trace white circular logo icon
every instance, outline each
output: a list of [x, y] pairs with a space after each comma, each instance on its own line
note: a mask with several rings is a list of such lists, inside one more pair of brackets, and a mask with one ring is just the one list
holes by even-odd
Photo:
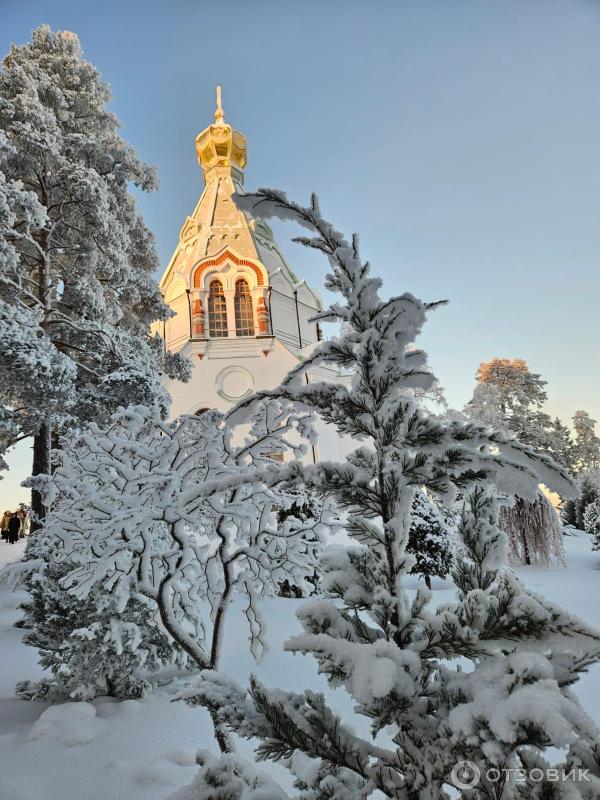
[[474, 788], [479, 784], [481, 775], [480, 770], [475, 763], [468, 761], [459, 761], [453, 768], [450, 775], [452, 783], [455, 787], [461, 790], [465, 790]]

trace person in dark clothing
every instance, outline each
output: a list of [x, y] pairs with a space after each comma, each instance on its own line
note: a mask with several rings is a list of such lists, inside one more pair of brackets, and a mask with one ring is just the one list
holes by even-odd
[[9, 537], [8, 524], [11, 516], [11, 512], [7, 509], [2, 516], [0, 523], [1, 532], [1, 536], [2, 540], [8, 543]]
[[21, 526], [21, 521], [17, 513], [13, 513], [10, 518], [8, 525], [9, 537], [9, 543], [15, 543], [18, 541], [20, 528]]

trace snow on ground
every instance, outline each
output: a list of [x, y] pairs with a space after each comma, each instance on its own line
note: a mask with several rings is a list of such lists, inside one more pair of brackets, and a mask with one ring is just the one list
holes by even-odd
[[[0, 586], [0, 799], [8, 800], [163, 800], [179, 787], [190, 783], [197, 770], [193, 756], [199, 748], [214, 749], [210, 720], [205, 712], [173, 701], [173, 687], [158, 688], [147, 700], [117, 702], [104, 697], [90, 703], [72, 703], [55, 706], [18, 700], [13, 694], [16, 680], [37, 679], [41, 674], [35, 650], [20, 643], [23, 631], [13, 626], [21, 614], [17, 606], [26, 596]], [[243, 685], [253, 671], [267, 684], [287, 689], [314, 688], [328, 693], [333, 706], [346, 716], [352, 707], [344, 690], [332, 692], [317, 674], [313, 659], [282, 652], [282, 642], [299, 628], [293, 613], [302, 601], [278, 599], [267, 600], [263, 607], [269, 626], [270, 650], [259, 666], [250, 657], [240, 607], [231, 610], [222, 667]], [[519, 568], [519, 573], [530, 589], [556, 601], [589, 622], [600, 626], [600, 610], [596, 600], [600, 586], [600, 553], [591, 552], [589, 538], [582, 534], [565, 540], [569, 564], [568, 568]], [[577, 691], [591, 716], [600, 724], [600, 694], [597, 690], [600, 668], [596, 667], [577, 684]], [[0, 564], [19, 558], [25, 545], [22, 541], [14, 545], [0, 544]], [[434, 584], [436, 601], [443, 602], [453, 596], [448, 581]], [[275, 778], [289, 785], [289, 779], [280, 767], [265, 765]], [[240, 751], [248, 753], [248, 746], [243, 742]], [[415, 578], [409, 588], [418, 586]]]

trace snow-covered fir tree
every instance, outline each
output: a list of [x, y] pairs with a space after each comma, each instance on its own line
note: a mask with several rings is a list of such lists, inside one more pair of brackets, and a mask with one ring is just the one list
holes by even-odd
[[553, 421], [551, 427], [552, 449], [553, 458], [562, 464], [567, 465], [573, 474], [576, 470], [575, 465], [575, 447], [570, 429], [557, 416]]
[[[132, 597], [124, 608], [120, 607], [113, 595], [102, 588], [96, 589], [83, 600], [77, 599], [61, 586], [61, 581], [75, 566], [69, 559], [53, 561], [43, 552], [44, 559], [28, 581], [31, 600], [27, 605], [26, 622], [30, 629], [24, 636], [25, 643], [38, 649], [40, 654], [39, 663], [52, 675], [36, 682], [24, 681], [17, 684], [16, 693], [25, 699], [61, 702], [68, 700], [89, 700], [101, 694], [124, 699], [145, 696], [151, 688], [150, 674], [165, 666], [186, 667], [189, 659], [180, 647], [168, 636], [159, 620], [155, 603], [142, 596]], [[32, 557], [36, 555], [40, 543], [35, 540]]]
[[466, 407], [468, 417], [496, 429], [505, 429], [515, 434], [521, 442], [528, 444], [538, 452], [547, 454], [560, 463], [571, 468], [570, 452], [565, 440], [566, 428], [559, 420], [554, 420], [542, 409], [547, 397], [545, 387], [547, 382], [538, 373], [532, 373], [524, 359], [495, 358], [480, 364], [476, 376], [477, 382], [472, 400]]
[[[0, 392], [0, 443], [3, 449], [22, 438], [34, 436], [33, 474], [48, 473], [52, 435], [87, 420], [105, 421], [116, 408], [133, 402], [167, 408], [168, 398], [159, 381], [160, 370], [185, 379], [190, 368], [182, 357], [165, 354], [161, 339], [150, 335], [150, 323], [170, 317], [153, 276], [158, 266], [154, 240], [136, 209], [130, 186], [146, 191], [156, 187], [155, 171], [140, 161], [132, 147], [120, 137], [118, 120], [107, 108], [111, 92], [96, 69], [84, 59], [77, 35], [69, 32], [52, 32], [46, 25], [34, 30], [32, 43], [11, 48], [0, 69], [0, 121], [1, 139], [0, 220], [0, 319], [2, 388]], [[40, 517], [43, 512], [39, 497], [34, 491], [33, 512]]]
[[560, 507], [560, 514], [561, 520], [565, 528], [575, 528], [577, 525], [577, 502], [575, 498], [570, 498], [564, 501], [563, 502]]
[[593, 549], [600, 549], [600, 498], [587, 505], [584, 516], [584, 530], [593, 537]]
[[414, 557], [415, 563], [409, 573], [424, 577], [427, 588], [431, 588], [431, 577], [446, 578], [450, 571], [453, 561], [453, 555], [449, 529], [442, 513], [436, 504], [431, 501], [424, 492], [419, 491], [415, 493], [412, 507], [407, 552]]
[[505, 420], [505, 416], [502, 410], [502, 405], [500, 392], [497, 386], [490, 382], [478, 382], [474, 388], [473, 395], [471, 399], [464, 408], [464, 412], [467, 418], [494, 429], [495, 430], [500, 430], [506, 427]]
[[[60, 580], [61, 588], [83, 603], [109, 592], [113, 606], [125, 613], [133, 601], [145, 600], [157, 613], [164, 630], [199, 668], [214, 670], [219, 664], [226, 614], [235, 593], [244, 595], [251, 651], [259, 658], [266, 643], [259, 601], [261, 596], [275, 594], [285, 579], [309, 593], [324, 524], [311, 516], [304, 522], [292, 514], [278, 525], [276, 510], [292, 506], [299, 494], [276, 489], [285, 474], [292, 480], [297, 466], [282, 467], [271, 460], [272, 452], [303, 453], [312, 434], [310, 414], [294, 412], [281, 402], [267, 401], [252, 409], [249, 432], [242, 442], [234, 445], [233, 429], [220, 412], [212, 411], [163, 423], [158, 410], [132, 406], [115, 412], [108, 427], [92, 426], [66, 436], [55, 454], [54, 474], [36, 479], [49, 510], [37, 538], [39, 551], [45, 563], [61, 565], [66, 558], [73, 566]], [[71, 658], [80, 663], [76, 646], [59, 648], [54, 661]], [[227, 738], [216, 728], [217, 741], [223, 750], [228, 750]], [[30, 643], [40, 645], [40, 636]]]
[[573, 428], [575, 433], [574, 452], [574, 464], [578, 472], [585, 471], [592, 471], [600, 469], [600, 437], [596, 436], [595, 429], [596, 422], [585, 410], [577, 410], [573, 417]]
[[586, 508], [592, 503], [600, 499], [600, 470], [594, 470], [592, 471], [587, 471], [580, 475], [578, 483], [579, 487], [579, 494], [576, 500], [576, 526], [581, 530], [585, 530], [585, 523], [584, 523]]
[[[260, 738], [259, 757], [293, 762], [299, 752], [314, 759], [311, 777], [297, 775], [305, 800], [367, 798], [378, 790], [383, 796], [405, 800], [447, 798], [451, 767], [463, 758], [495, 768], [521, 765], [531, 748], [571, 747], [568, 758], [586, 760], [600, 773], [594, 749], [598, 734], [567, 688], [586, 664], [600, 658], [599, 635], [557, 607], [525, 591], [513, 575], [502, 569], [506, 538], [497, 526], [497, 490], [535, 498], [539, 479], [569, 495], [573, 487], [566, 471], [511, 437], [470, 424], [443, 423], [414, 402], [414, 385], [426, 388], [433, 380], [422, 351], [412, 347], [429, 307], [408, 294], [384, 301], [379, 295], [380, 283], [360, 259], [356, 237], [348, 243], [321, 217], [315, 197], [308, 209], [295, 205], [279, 192], [264, 190], [236, 201], [254, 216], [278, 216], [299, 222], [312, 233], [299, 241], [326, 254], [330, 266], [325, 285], [343, 297], [323, 312], [323, 318], [344, 320], [346, 333], [338, 339], [320, 343], [297, 371], [291, 373], [281, 387], [260, 396], [287, 398], [313, 409], [343, 433], [362, 442], [344, 464], [320, 464], [302, 467], [303, 480], [334, 496], [347, 515], [346, 532], [360, 544], [331, 550], [322, 557], [322, 590], [332, 598], [308, 603], [297, 614], [305, 632], [286, 643], [286, 649], [313, 655], [332, 685], [343, 685], [355, 701], [356, 711], [371, 720], [373, 739], [358, 736], [328, 707], [324, 697], [309, 691], [294, 693], [268, 689], [253, 680], [249, 695], [222, 676], [206, 672], [188, 692], [188, 701], [208, 706], [220, 721], [243, 736]], [[466, 552], [456, 576], [459, 592], [457, 602], [430, 610], [430, 593], [424, 588], [410, 601], [404, 589], [404, 578], [415, 562], [406, 552], [414, 497], [421, 488], [447, 498], [459, 487], [467, 496], [459, 529]], [[331, 362], [352, 370], [352, 385], [304, 384], [300, 377], [308, 364]], [[466, 658], [473, 663], [469, 671], [457, 663]], [[492, 494], [479, 486], [487, 483], [497, 485]], [[519, 797], [512, 786], [504, 797]], [[554, 652], [549, 641], [561, 642]]]
[[[509, 769], [552, 767], [538, 755], [551, 746], [566, 747], [565, 771], [582, 766], [592, 773], [585, 785], [565, 784], [566, 797], [592, 799], [600, 789], [600, 760], [596, 742], [599, 733], [568, 690], [568, 682], [599, 656], [573, 652], [538, 653], [537, 642], [549, 634], [567, 643], [572, 635], [593, 642], [594, 632], [540, 597], [526, 593], [513, 573], [502, 568], [506, 545], [505, 534], [496, 526], [497, 500], [493, 493], [477, 487], [465, 500], [457, 527], [463, 550], [453, 575], [458, 591], [457, 602], [437, 608], [438, 621], [426, 608], [426, 597], [417, 595], [412, 605], [413, 623], [399, 642], [381, 637], [380, 614], [374, 591], [377, 575], [370, 575], [366, 563], [349, 579], [341, 559], [331, 558], [324, 575], [339, 603], [345, 593], [341, 611], [325, 601], [300, 610], [299, 617], [306, 633], [290, 640], [287, 649], [313, 654], [332, 685], [343, 684], [357, 703], [357, 711], [372, 721], [373, 740], [359, 737], [327, 707], [324, 696], [311, 692], [295, 693], [269, 690], [253, 678], [249, 693], [216, 673], [206, 673], [188, 693], [188, 701], [217, 707], [220, 720], [245, 738], [259, 737], [258, 758], [284, 760], [295, 775], [302, 800], [348, 800], [375, 795], [406, 800], [450, 800], [451, 768], [465, 759], [476, 765], [483, 777], [475, 791], [462, 797], [495, 800], [554, 797], [551, 773], [545, 778], [519, 782], [485, 779], [490, 769], [496, 776]], [[474, 662], [472, 672], [451, 666], [459, 655]], [[298, 758], [298, 753], [309, 754], [309, 761]], [[338, 640], [336, 649], [326, 640]]]

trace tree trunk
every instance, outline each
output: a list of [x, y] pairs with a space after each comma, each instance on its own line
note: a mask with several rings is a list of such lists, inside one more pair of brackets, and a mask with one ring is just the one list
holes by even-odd
[[431, 590], [432, 586], [431, 581], [431, 577], [427, 574], [424, 576], [426, 585], [429, 590]]
[[[51, 430], [50, 420], [48, 418], [42, 425], [38, 433], [34, 436], [33, 453], [32, 475], [50, 474]], [[32, 510], [31, 531], [32, 533], [41, 527], [41, 523], [45, 516], [45, 508], [43, 504], [42, 497], [39, 491], [32, 489], [31, 496], [31, 506]]]
[[[201, 670], [212, 669], [211, 665], [201, 652], [200, 648], [189, 642], [173, 622], [168, 611], [168, 600], [165, 596], [165, 588], [166, 580], [162, 581], [156, 600], [162, 624], [175, 642], [188, 654]], [[216, 711], [209, 710], [214, 729], [215, 738], [222, 753], [231, 753], [234, 749], [231, 740], [226, 730], [219, 720]]]
[[531, 565], [531, 558], [526, 534], [524, 521], [525, 501], [519, 497], [516, 502], [520, 524], [520, 528], [522, 541], [524, 561], [526, 565]]

